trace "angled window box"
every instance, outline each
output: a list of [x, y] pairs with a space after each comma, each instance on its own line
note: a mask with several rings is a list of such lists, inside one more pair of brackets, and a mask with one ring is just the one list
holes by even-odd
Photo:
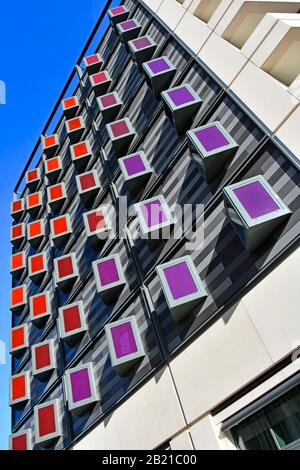
[[86, 126], [84, 120], [82, 116], [77, 116], [79, 117], [76, 117], [66, 121], [65, 123], [67, 134], [72, 145], [73, 144], [77, 142], [81, 139], [81, 138], [86, 129]]
[[76, 258], [76, 253], [70, 253], [68, 254], [54, 259], [54, 272], [55, 282], [58, 288], [62, 290], [62, 291], [66, 291], [70, 290], [78, 278], [79, 276], [78, 268]]
[[18, 248], [22, 245], [25, 240], [26, 236], [25, 228], [25, 224], [23, 223], [19, 223], [21, 224], [13, 225], [11, 228], [11, 242], [14, 247]]
[[120, 37], [122, 41], [126, 43], [129, 41], [134, 39], [138, 37], [141, 31], [142, 27], [141, 25], [136, 19], [132, 18], [119, 23], [116, 26], [116, 30]]
[[35, 443], [47, 447], [54, 443], [56, 440], [62, 436], [61, 424], [60, 403], [60, 399], [56, 399], [51, 401], [45, 402], [41, 404], [34, 407], [34, 419], [35, 439]]
[[37, 248], [45, 237], [45, 224], [43, 219], [42, 219], [35, 221], [27, 225], [27, 239], [31, 246], [35, 248]]
[[129, 147], [135, 136], [135, 131], [128, 118], [123, 118], [123, 119], [115, 121], [106, 125], [107, 131], [112, 143], [112, 146], [117, 156], [120, 156], [126, 152]]
[[23, 285], [18, 286], [11, 289], [10, 302], [10, 310], [15, 313], [19, 314], [27, 304], [27, 287], [24, 283]]
[[28, 258], [28, 264], [29, 278], [35, 283], [41, 283], [45, 276], [48, 271], [47, 260], [47, 253], [45, 252], [41, 252], [43, 253], [36, 254]]
[[166, 56], [162, 56], [151, 60], [142, 64], [146, 80], [152, 90], [155, 97], [159, 97], [161, 92], [169, 87], [176, 73], [176, 68]]
[[92, 156], [92, 151], [90, 143], [87, 139], [70, 147], [71, 157], [71, 158], [76, 169], [79, 172], [84, 170], [88, 164]]
[[195, 116], [199, 110], [203, 102], [189, 84], [184, 84], [170, 89], [161, 93], [166, 113], [171, 120], [177, 132], [178, 133], [182, 133], [189, 128]]
[[62, 100], [62, 104], [63, 112], [66, 118], [66, 119], [70, 119], [76, 116], [80, 106], [78, 97], [76, 95]]
[[98, 72], [101, 68], [103, 64], [103, 60], [102, 56], [98, 53], [95, 53], [84, 58], [83, 61], [85, 68], [88, 74], [94, 74]]
[[30, 399], [30, 373], [27, 371], [16, 375], [13, 375], [10, 379], [10, 398], [9, 402], [10, 406], [13, 406], [17, 408], [21, 408], [25, 406], [25, 405]]
[[32, 217], [36, 216], [40, 211], [42, 207], [42, 195], [41, 190], [37, 192], [33, 193], [26, 196], [26, 203], [27, 211], [30, 215]]
[[234, 228], [247, 250], [252, 252], [268, 238], [280, 224], [286, 221], [291, 214], [291, 212], [284, 202], [282, 201], [263, 176], [256, 176], [235, 184], [225, 187], [223, 191], [224, 195], [225, 210]]
[[9, 450], [14, 451], [27, 451], [32, 450], [32, 434], [30, 429], [26, 429], [10, 435], [9, 440]]
[[58, 183], [58, 184], [47, 187], [47, 197], [48, 203], [50, 207], [53, 212], [58, 212], [63, 206], [67, 198], [65, 183]]
[[109, 324], [104, 327], [108, 345], [108, 349], [112, 367], [119, 375], [124, 376], [145, 356], [145, 353], [138, 326], [135, 316], [131, 316], [126, 318]]
[[157, 47], [156, 42], [148, 35], [140, 37], [128, 42], [128, 46], [132, 57], [139, 66], [143, 63], [151, 59]]
[[157, 265], [156, 269], [168, 307], [173, 318], [176, 323], [180, 322], [200, 303], [208, 296], [204, 285], [201, 280], [193, 261], [190, 256], [184, 256], [184, 257], [176, 259], [158, 266]]
[[79, 195], [85, 205], [87, 205], [94, 202], [96, 197], [99, 192], [100, 188], [100, 183], [98, 175], [95, 169], [88, 172], [76, 176], [76, 182]]
[[170, 238], [171, 231], [174, 224], [174, 220], [169, 207], [163, 195], [159, 195], [144, 201], [134, 204], [134, 208], [137, 214], [139, 222], [141, 238], [145, 239], [152, 245], [154, 245], [164, 238]]
[[142, 189], [146, 184], [150, 177], [153, 172], [153, 170], [146, 157], [143, 151], [136, 152], [138, 153], [128, 155], [118, 160], [120, 168], [128, 188], [131, 194], [134, 195]]
[[41, 172], [39, 168], [34, 168], [36, 169], [29, 170], [26, 174], [26, 184], [30, 191], [33, 191], [37, 189], [41, 181]]
[[99, 396], [97, 390], [93, 367], [93, 363], [89, 362], [65, 371], [65, 381], [68, 409], [73, 413], [81, 415], [86, 412], [87, 409], [95, 405], [95, 403], [99, 400]]
[[79, 301], [64, 306], [59, 309], [58, 323], [59, 327], [59, 334], [61, 339], [72, 346], [75, 343], [86, 333], [87, 329], [87, 325], [85, 317], [83, 302]]
[[98, 247], [103, 241], [107, 239], [109, 233], [112, 229], [111, 221], [110, 221], [106, 207], [103, 206], [83, 214], [84, 224], [87, 236], [93, 246]]
[[46, 341], [36, 344], [31, 347], [32, 367], [32, 374], [40, 380], [44, 380], [50, 376], [56, 368], [55, 347], [54, 338]]
[[13, 217], [14, 221], [19, 222], [23, 216], [25, 212], [25, 202], [24, 198], [22, 198], [17, 200], [16, 200], [11, 203], [11, 216]]
[[29, 297], [30, 311], [30, 319], [32, 323], [39, 327], [45, 324], [51, 315], [51, 309], [50, 292], [45, 290], [45, 292]]
[[123, 104], [117, 92], [112, 92], [107, 94], [103, 95], [98, 98], [97, 99], [100, 111], [105, 122], [108, 123], [112, 121], [116, 118]]
[[11, 255], [11, 264], [10, 271], [12, 275], [16, 278], [17, 278], [21, 277], [24, 273], [26, 269], [26, 251], [22, 251]]
[[118, 6], [113, 8], [109, 10], [108, 11], [108, 15], [110, 20], [113, 25], [115, 25], [126, 20], [128, 17], [130, 12], [129, 11], [124, 5], [120, 5]]
[[41, 136], [42, 147], [43, 153], [47, 156], [45, 157], [50, 158], [54, 156], [59, 146], [59, 141], [58, 134], [51, 134], [53, 135], [45, 136]]
[[221, 123], [217, 121], [195, 129], [187, 131], [187, 136], [190, 148], [191, 158], [200, 165], [203, 175], [207, 182], [209, 182], [223, 169], [230, 158], [234, 156], [239, 146], [226, 130], [224, 128]]
[[57, 156], [50, 159], [45, 160], [44, 165], [45, 163], [45, 174], [47, 178], [50, 183], [56, 183], [59, 178], [61, 174], [63, 169], [62, 164], [62, 160], [60, 156]]
[[126, 284], [125, 276], [119, 255], [116, 254], [97, 260], [92, 263], [93, 267], [94, 275], [96, 283], [97, 292], [99, 292], [105, 303], [110, 303], [114, 301]]
[[11, 329], [10, 338], [10, 354], [14, 356], [19, 357], [23, 355], [29, 346], [28, 337], [28, 326], [26, 323], [15, 327]]
[[111, 76], [107, 70], [106, 70], [99, 72], [90, 76], [89, 78], [91, 86], [96, 96], [100, 96], [107, 93], [108, 90], [112, 82]]
[[54, 218], [50, 220], [50, 228], [51, 238], [54, 244], [58, 247], [62, 247], [67, 242], [70, 237], [72, 233], [72, 228], [69, 214], [64, 214], [64, 215]]

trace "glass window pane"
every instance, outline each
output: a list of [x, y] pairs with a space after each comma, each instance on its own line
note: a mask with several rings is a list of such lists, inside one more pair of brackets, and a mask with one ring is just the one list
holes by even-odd
[[277, 448], [273, 438], [270, 432], [268, 423], [263, 414], [260, 412], [249, 418], [236, 427], [234, 431], [236, 438], [239, 443], [241, 448], [245, 448], [247, 450], [276, 450]]

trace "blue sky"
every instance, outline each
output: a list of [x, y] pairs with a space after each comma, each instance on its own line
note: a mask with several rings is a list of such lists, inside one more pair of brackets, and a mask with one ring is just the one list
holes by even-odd
[[[11, 282], [9, 267], [11, 248], [9, 239], [11, 220], [9, 212], [13, 189], [23, 168], [66, 81], [105, 3], [105, 0], [53, 0], [49, 1], [31, 0], [27, 2], [1, 2], [0, 54], [0, 80], [5, 81], [7, 89], [6, 104], [0, 106], [0, 183], [1, 187], [0, 208], [1, 223], [0, 264], [0, 292], [1, 306], [0, 339], [7, 344], [6, 365], [0, 364], [0, 449], [6, 449], [10, 430], [10, 410], [8, 406], [8, 380], [10, 373], [10, 358], [8, 352], [8, 342], [10, 326], [9, 293]], [[115, 0], [112, 5], [119, 4]]]

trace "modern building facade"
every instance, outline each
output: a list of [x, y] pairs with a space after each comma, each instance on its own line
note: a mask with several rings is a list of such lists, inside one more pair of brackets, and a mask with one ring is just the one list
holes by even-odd
[[300, 1], [194, 0], [128, 0], [118, 6], [107, 2], [94, 33], [107, 13], [111, 22], [95, 50], [88, 42], [70, 78], [17, 185], [12, 206], [11, 310], [12, 314], [10, 404], [12, 412], [12, 449], [283, 449], [300, 447], [300, 295], [298, 285], [300, 274], [300, 177], [299, 168], [300, 76], [299, 47], [300, 25]]

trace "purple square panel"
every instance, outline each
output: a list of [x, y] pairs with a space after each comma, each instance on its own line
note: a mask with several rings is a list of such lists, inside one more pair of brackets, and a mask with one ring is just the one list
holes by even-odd
[[78, 402], [90, 398], [92, 394], [90, 384], [88, 369], [84, 369], [77, 371], [70, 374], [70, 379], [71, 383], [72, 393], [73, 402]]
[[159, 199], [155, 200], [153, 200], [140, 206], [140, 209], [143, 217], [147, 226], [148, 227], [157, 226], [155, 225], [161, 224], [167, 221], [167, 217]]
[[198, 288], [187, 264], [185, 261], [166, 267], [163, 271], [174, 300], [176, 300], [198, 292]]
[[214, 125], [197, 131], [194, 133], [197, 138], [207, 152], [212, 151], [225, 146], [229, 144], [228, 140], [217, 126]]
[[131, 20], [130, 20], [120, 23], [120, 27], [124, 30], [122, 31], [126, 31], [135, 27], [136, 27], [136, 25], [135, 21]]
[[110, 259], [105, 261], [101, 262], [97, 265], [98, 269], [98, 271], [102, 287], [113, 283], [119, 281], [119, 275], [115, 260], [116, 259]]
[[195, 101], [195, 98], [189, 90], [184, 86], [181, 87], [167, 92], [169, 97], [170, 97], [173, 102], [175, 106], [179, 106], [190, 103]]
[[256, 218], [273, 212], [279, 209], [279, 207], [269, 193], [259, 181], [254, 181], [233, 190], [234, 193], [244, 208], [251, 218]]
[[131, 176], [142, 172], [146, 169], [143, 161], [140, 155], [138, 154], [137, 154], [123, 160], [128, 176]]
[[115, 351], [116, 357], [119, 358], [135, 353], [138, 350], [132, 328], [130, 321], [116, 326], [111, 328], [111, 333]]
[[142, 37], [134, 40], [132, 42], [136, 49], [142, 49], [147, 47], [151, 45], [151, 44], [150, 40], [146, 37]]
[[100, 98], [102, 105], [105, 108], [116, 104], [117, 102], [115, 96], [113, 94], [109, 94]]
[[152, 61], [147, 64], [153, 74], [157, 74], [165, 71], [170, 70], [170, 66], [164, 58], [159, 58]]

